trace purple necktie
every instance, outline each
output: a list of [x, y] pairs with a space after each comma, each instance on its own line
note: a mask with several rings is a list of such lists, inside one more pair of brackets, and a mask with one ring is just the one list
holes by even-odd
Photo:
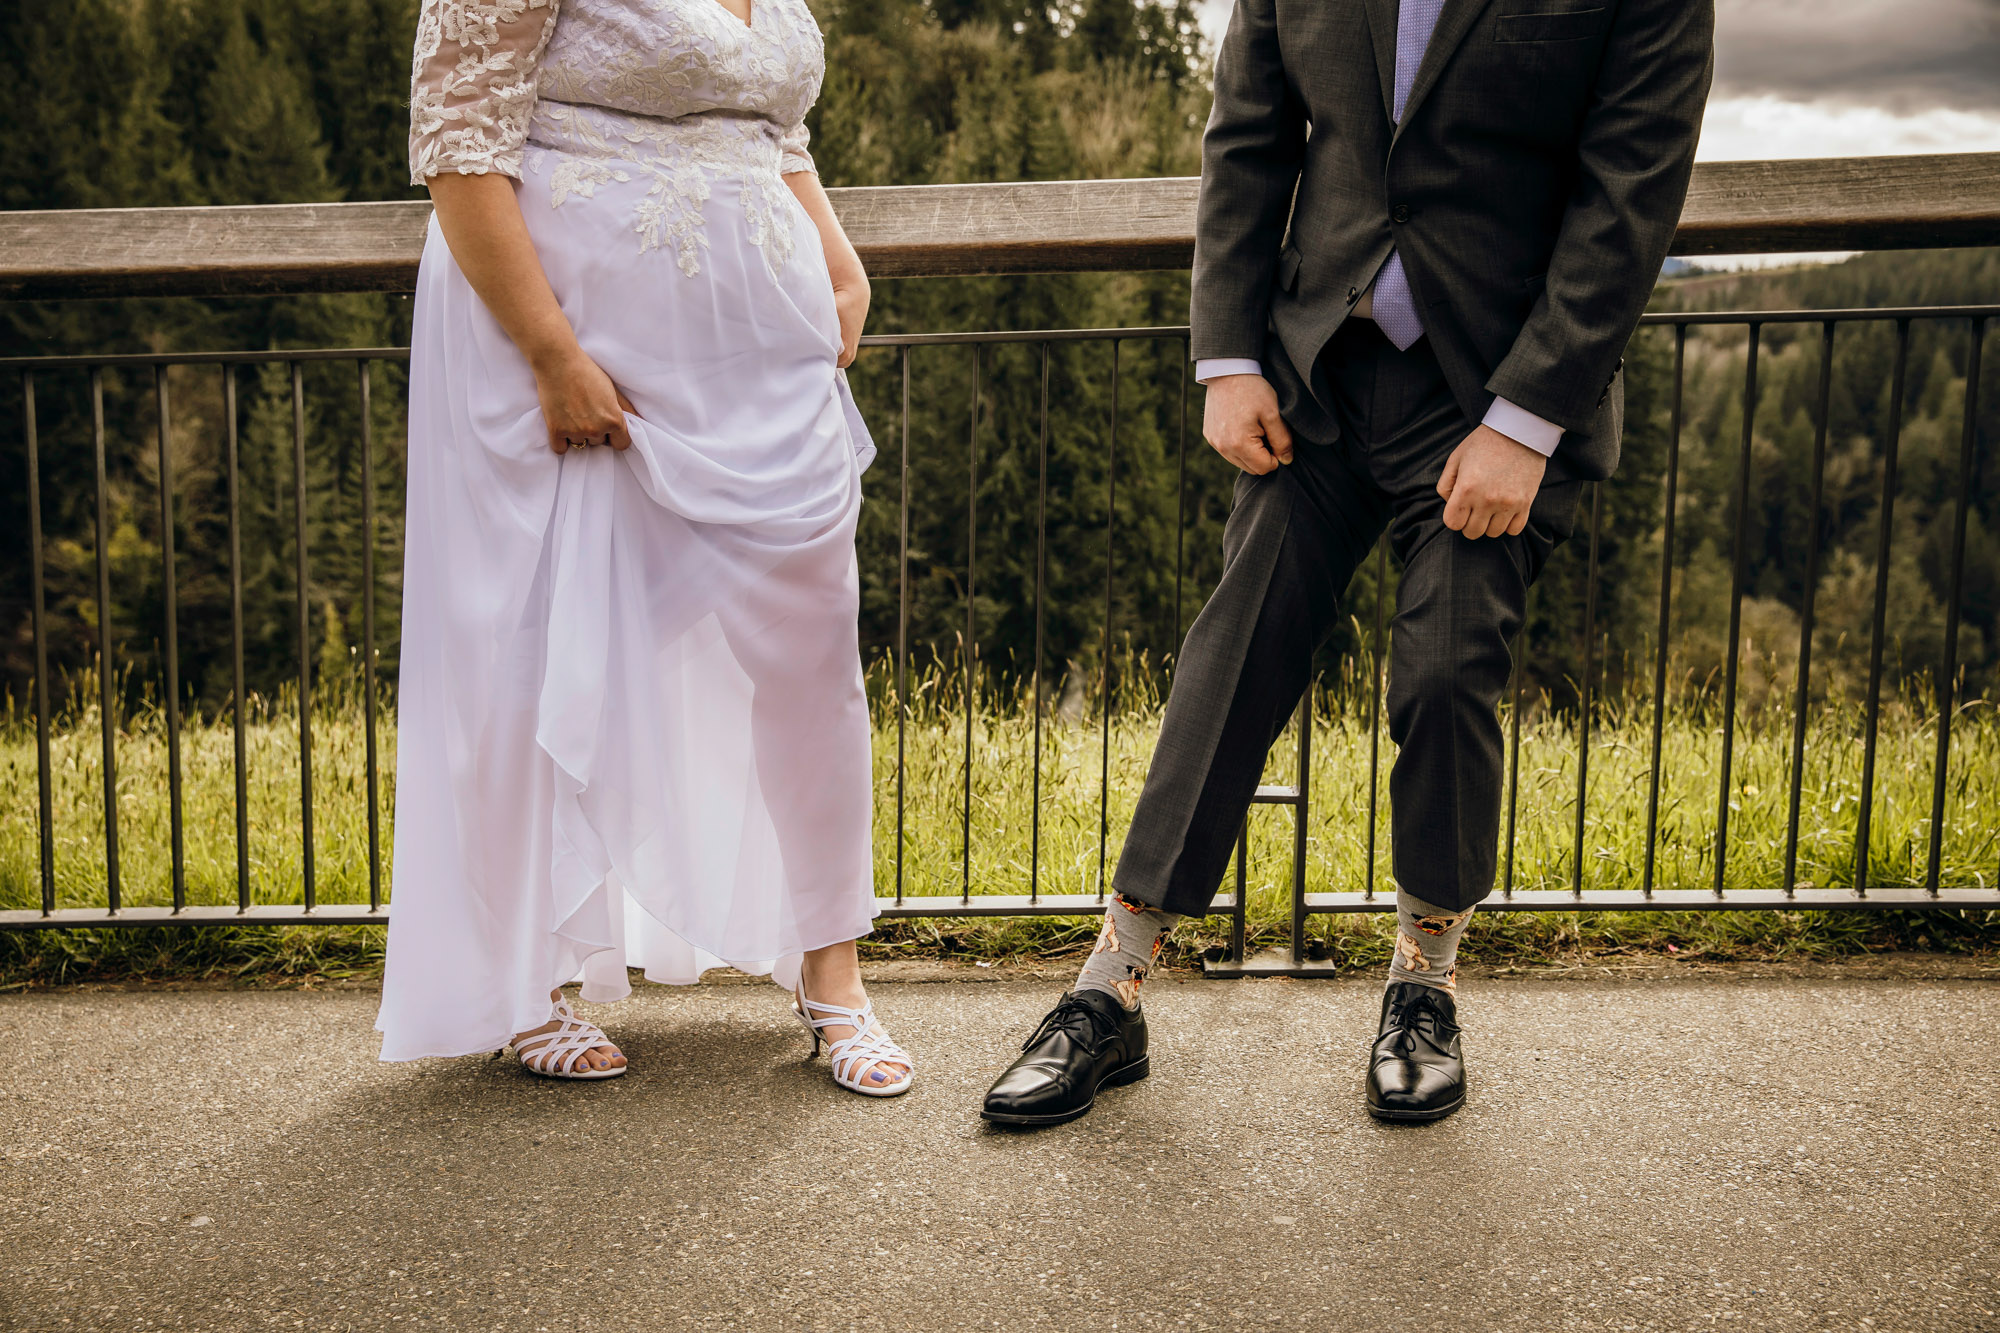
[[[1399, 252], [1392, 250], [1373, 285], [1372, 302], [1373, 319], [1398, 350], [1406, 350], [1425, 333], [1415, 307], [1415, 301]], [[1395, 122], [1401, 121], [1414, 80], [1443, 7], [1444, 0], [1402, 0], [1399, 6], [1393, 104]]]

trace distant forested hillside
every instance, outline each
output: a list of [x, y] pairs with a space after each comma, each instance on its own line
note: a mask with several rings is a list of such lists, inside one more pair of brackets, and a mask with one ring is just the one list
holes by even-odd
[[[1932, 672], [1942, 662], [1944, 617], [1960, 465], [1969, 321], [1912, 320], [1902, 394], [1886, 608], [1885, 667], [1889, 680]], [[1883, 321], [1840, 324], [1835, 336], [1820, 526], [1813, 674], [1829, 689], [1855, 695], [1861, 689], [1874, 606], [1885, 444], [1897, 406], [1891, 391], [1897, 325]], [[1807, 564], [1811, 459], [1818, 420], [1822, 327], [1818, 323], [1765, 325], [1761, 337], [1746, 530], [1744, 628], [1750, 697], [1792, 678]], [[1677, 553], [1680, 578], [1676, 647], [1691, 670], [1705, 669], [1722, 658], [1735, 510], [1732, 490], [1742, 450], [1744, 330], [1710, 328], [1688, 338]], [[2000, 249], [1867, 254], [1842, 263], [1766, 274], [1685, 278], [1662, 288], [1657, 307], [1694, 310], [1841, 309], [2000, 303]], [[2000, 650], [2000, 477], [1991, 454], [2000, 440], [2000, 337], [1985, 340], [1968, 511], [1959, 656], [1978, 688], [1990, 688]], [[1639, 337], [1665, 347], [1669, 331], [1655, 328]], [[1658, 433], [1657, 414], [1642, 440], [1649, 454]], [[1622, 474], [1615, 489], [1626, 492], [1637, 470]]]
[[[403, 163], [413, 0], [78, 0], [61, 7], [0, 0], [0, 70], [24, 96], [0, 139], [0, 206], [9, 209], [412, 198]], [[1016, 0], [818, 0], [830, 70], [811, 128], [828, 185], [1193, 174], [1207, 105], [1207, 65], [1190, 3], [1077, 0], [1053, 7]], [[920, 349], [911, 355], [911, 637], [919, 652], [955, 662], [966, 614], [967, 476], [979, 469], [976, 610], [982, 653], [1002, 679], [1031, 655], [1041, 367], [1033, 344], [990, 351], [979, 366], [978, 457], [967, 456], [975, 367], [969, 348]], [[1200, 390], [1189, 390], [1185, 487], [1177, 493], [1181, 346], [1128, 341], [1118, 348], [1111, 626], [1114, 644], [1158, 664], [1218, 573], [1231, 473], [1199, 443]], [[1817, 326], [1765, 329], [1751, 478], [1744, 661], [1751, 702], [1782, 694], [1796, 646], [1818, 367]], [[407, 334], [406, 298], [351, 296], [258, 300], [47, 303], [0, 306], [4, 355], [93, 351], [251, 349], [399, 344]], [[1046, 661], [1094, 671], [1105, 617], [1105, 525], [1112, 489], [1113, 351], [1104, 344], [1055, 344], [1050, 360]], [[1962, 324], [1915, 326], [1906, 376], [1889, 613], [1891, 679], [1938, 663], [1967, 344]], [[1675, 678], [1702, 689], [1723, 655], [1741, 411], [1742, 331], [1698, 331], [1687, 340], [1672, 642]], [[1820, 567], [1818, 679], [1849, 692], [1865, 665], [1893, 331], [1886, 326], [1842, 330], [1837, 349]], [[1630, 421], [1623, 472], [1604, 492], [1597, 663], [1609, 682], [1650, 673], [1670, 401], [1671, 334], [1642, 330], [1628, 358]], [[229, 593], [220, 372], [203, 367], [169, 375], [182, 682], [191, 700], [215, 707], [229, 684]], [[1173, 325], [1186, 320], [1185, 274], [1131, 274], [878, 282], [872, 332]], [[252, 687], [266, 692], [296, 672], [290, 383], [282, 369], [238, 376], [247, 656]], [[310, 650], [321, 675], [349, 671], [360, 639], [360, 418], [352, 363], [306, 367]], [[117, 371], [104, 377], [111, 518], [112, 626], [132, 696], [157, 679], [163, 619], [153, 377]], [[85, 379], [48, 373], [37, 378], [53, 665], [88, 667], [96, 634], [93, 464]], [[2000, 252], [1868, 255], [1841, 265], [1733, 279], [1694, 274], [1662, 285], [1658, 304], [1748, 308], [2000, 301]], [[874, 351], [857, 365], [855, 383], [883, 446], [863, 525], [864, 633], [872, 653], [896, 641], [898, 357]], [[2000, 353], [1989, 344], [1967, 558], [1961, 659], [1984, 688], [2000, 657], [2000, 482], [1985, 457], [2000, 436]], [[0, 386], [0, 672], [17, 699], [31, 669], [20, 383]], [[401, 370], [375, 370], [372, 430], [379, 519], [377, 636], [394, 679], [402, 467]], [[1526, 641], [1529, 680], [1562, 700], [1579, 665], [1583, 542], [1562, 552], [1539, 591]], [[1365, 625], [1375, 591], [1372, 567], [1356, 581], [1354, 609]], [[1328, 649], [1327, 665], [1356, 641], [1350, 630]], [[1184, 593], [1175, 622], [1176, 550]]]

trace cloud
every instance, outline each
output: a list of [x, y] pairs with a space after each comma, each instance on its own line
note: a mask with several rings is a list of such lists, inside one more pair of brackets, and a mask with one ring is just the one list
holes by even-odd
[[1715, 96], [1708, 105], [1696, 156], [1703, 160], [1733, 160], [1839, 156], [1863, 156], [1947, 152], [2000, 151], [2000, 112], [1934, 108], [1899, 114], [1883, 107], [1797, 101], [1769, 93], [1756, 96]]
[[1721, 0], [1718, 7], [1716, 97], [1770, 95], [1793, 100], [1881, 107], [1904, 116], [1937, 108], [2000, 112], [2000, 0]]

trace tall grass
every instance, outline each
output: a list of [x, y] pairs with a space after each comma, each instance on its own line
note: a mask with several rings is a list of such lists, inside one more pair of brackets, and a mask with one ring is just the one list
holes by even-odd
[[[1035, 820], [1035, 709], [1026, 683], [983, 676], [968, 729], [965, 675], [937, 662], [914, 670], [901, 720], [887, 663], [868, 673], [874, 708], [876, 892], [896, 893], [898, 800], [902, 811], [901, 889], [908, 896], [1099, 892], [1142, 784], [1163, 709], [1153, 676], [1126, 661], [1106, 702], [1101, 678], [1079, 668], [1049, 682], [1041, 729], [1039, 827]], [[1713, 955], [1825, 953], [1896, 942], [1985, 947], [1996, 915], [1783, 913], [1494, 914], [1480, 918], [1473, 952], [1521, 959], [1661, 947]], [[83, 975], [207, 972], [324, 976], [370, 968], [379, 956], [380, 931], [367, 928], [46, 931], [0, 938], [0, 983]], [[1354, 665], [1315, 694], [1307, 855], [1310, 888], [1358, 892], [1368, 880], [1371, 735], [1368, 678]], [[1713, 884], [1722, 722], [1713, 696], [1690, 680], [1669, 693], [1662, 734], [1655, 887], [1706, 888]], [[1638, 889], [1644, 866], [1652, 701], [1622, 694], [1600, 702], [1591, 729], [1582, 880], [1591, 888]], [[361, 694], [351, 681], [334, 678], [317, 692], [311, 719], [317, 897], [327, 903], [367, 901], [369, 855]], [[297, 903], [303, 876], [296, 694], [247, 699], [245, 741], [251, 901]], [[106, 880], [101, 733], [94, 680], [67, 681], [51, 738], [57, 906], [103, 906]], [[1568, 888], [1575, 871], [1576, 719], [1532, 698], [1522, 704], [1515, 888]], [[1921, 883], [1926, 869], [1936, 717], [1919, 696], [1885, 700], [1879, 734], [1869, 882], [1877, 885]], [[1781, 881], [1789, 790], [1791, 712], [1770, 706], [1742, 710], [1735, 732], [1725, 884], [1735, 889]], [[1798, 856], [1800, 884], [1853, 883], [1863, 720], [1852, 702], [1817, 703], [1808, 718]], [[187, 902], [236, 902], [235, 764], [230, 712], [185, 715], [180, 747]], [[124, 903], [171, 902], [167, 740], [162, 710], [146, 701], [118, 721], [118, 833]], [[1954, 717], [1941, 877], [1946, 885], [1992, 885], [2000, 863], [2000, 729], [1989, 706], [1974, 703]], [[31, 718], [12, 704], [0, 722], [0, 907], [33, 907], [40, 899], [35, 742]], [[985, 955], [1051, 951], [1089, 936], [1088, 919], [883, 922], [875, 948], [889, 952], [968, 950]], [[1251, 816], [1248, 911], [1253, 939], [1279, 939], [1289, 922], [1291, 811], [1259, 807]], [[1313, 952], [1365, 964], [1387, 956], [1383, 920], [1344, 914], [1311, 922]], [[1392, 889], [1387, 779], [1395, 748], [1381, 738], [1372, 857], [1377, 890]], [[392, 709], [384, 707], [378, 735], [385, 893], [396, 759]], [[1297, 763], [1295, 728], [1273, 748], [1267, 781], [1291, 782]], [[1191, 952], [1218, 938], [1221, 921], [1182, 928], [1181, 947]]]

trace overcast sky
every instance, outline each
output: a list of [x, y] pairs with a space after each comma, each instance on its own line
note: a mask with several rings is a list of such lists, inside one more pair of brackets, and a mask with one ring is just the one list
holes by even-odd
[[[2000, 0], [1718, 0], [1717, 75], [1698, 155], [1706, 160], [2000, 150]], [[1202, 0], [1202, 19], [1212, 41], [1221, 38], [1232, 0]]]

